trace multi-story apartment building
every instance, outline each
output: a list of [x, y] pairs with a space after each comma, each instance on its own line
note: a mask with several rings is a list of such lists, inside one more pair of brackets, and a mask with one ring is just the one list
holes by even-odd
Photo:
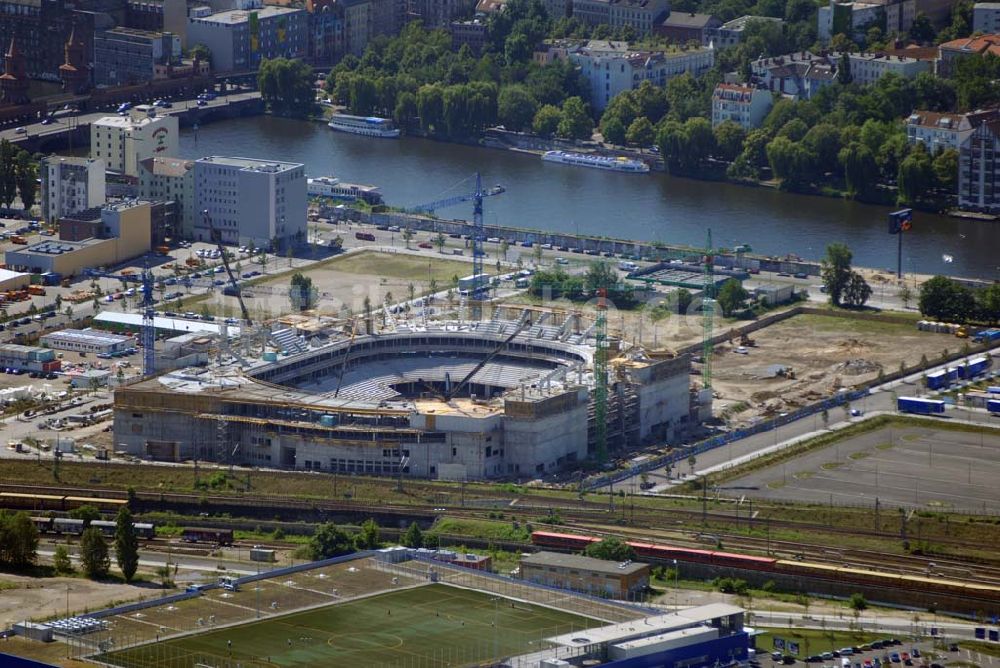
[[633, 28], [637, 36], [642, 37], [649, 36], [669, 12], [669, 0], [612, 0], [609, 9], [609, 24], [613, 29], [628, 26]]
[[908, 144], [923, 143], [932, 155], [947, 148], [958, 151], [979, 125], [985, 122], [994, 122], [1000, 119], [1000, 110], [996, 109], [976, 111], [964, 114], [958, 113], [946, 113], [927, 111], [915, 111], [906, 119], [906, 129]]
[[836, 34], [842, 33], [855, 40], [863, 40], [868, 29], [873, 26], [880, 27], [885, 35], [904, 34], [910, 29], [917, 13], [917, 0], [872, 0], [845, 2], [830, 0], [828, 6], [819, 8], [817, 19], [817, 33], [820, 40], [825, 42]]
[[63, 1], [43, 0], [0, 0], [0, 47], [5, 52], [14, 39], [25, 58], [28, 76], [34, 78], [58, 79], [58, 67], [63, 63], [63, 48], [71, 28], [72, 11]]
[[1000, 121], [982, 122], [963, 142], [960, 151], [958, 189], [958, 200], [960, 208], [970, 209], [995, 213], [1000, 211]]
[[205, 16], [190, 16], [188, 20], [188, 44], [203, 44], [211, 50], [213, 69], [219, 72], [253, 70], [258, 68], [262, 60], [280, 57], [299, 58], [306, 56], [308, 36], [308, 13], [303, 9], [267, 5], [259, 9], [225, 11]]
[[358, 56], [362, 54], [369, 40], [373, 35], [371, 31], [372, 21], [372, 4], [370, 0], [344, 0], [343, 4], [344, 18], [344, 45], [347, 52]]
[[179, 38], [182, 48], [187, 46], [186, 41], [186, 36], [188, 12], [186, 0], [127, 0], [125, 26], [155, 32], [170, 32]]
[[938, 76], [947, 78], [955, 73], [956, 64], [959, 59], [970, 57], [984, 57], [988, 55], [1000, 57], [1000, 34], [988, 34], [971, 37], [957, 39], [942, 43], [939, 47], [939, 57], [936, 68]]
[[93, 62], [93, 77], [95, 85], [114, 86], [132, 85], [146, 82], [154, 78], [154, 70], [157, 65], [167, 65], [180, 59], [180, 39], [171, 33], [165, 32], [156, 32], [133, 28], [118, 27], [96, 33], [94, 39]]
[[715, 32], [722, 24], [721, 20], [711, 15], [691, 12], [684, 12], [672, 11], [667, 18], [655, 27], [654, 32], [658, 35], [664, 37], [677, 44], [684, 44], [695, 42], [705, 45], [710, 43]]
[[731, 121], [748, 130], [759, 127], [773, 105], [773, 95], [770, 91], [757, 86], [725, 83], [720, 83], [715, 88], [712, 99], [712, 122], [713, 128], [726, 121]]
[[464, 45], [468, 45], [475, 55], [481, 53], [487, 42], [487, 27], [486, 22], [480, 19], [473, 19], [464, 21], [452, 21], [449, 25], [448, 29], [452, 39], [452, 48], [457, 51]]
[[127, 116], [114, 116], [104, 117], [93, 122], [90, 129], [91, 141], [90, 158], [104, 160], [107, 170], [131, 176], [139, 176], [138, 165], [145, 158], [178, 154], [178, 142], [179, 126], [177, 117], [168, 115], [160, 116], [156, 114], [156, 108], [148, 105], [141, 105], [132, 109]]
[[753, 81], [771, 91], [793, 99], [808, 100], [819, 90], [836, 80], [836, 65], [832, 58], [804, 51], [785, 55], [758, 59], [750, 64]]
[[175, 201], [176, 220], [177, 218], [176, 233], [185, 238], [192, 238], [197, 213], [195, 207], [194, 170], [194, 161], [168, 157], [158, 157], [143, 159], [139, 164], [139, 177], [138, 192], [141, 199], [153, 201]]
[[973, 33], [992, 34], [1000, 33], [1000, 2], [981, 2], [975, 4], [973, 8]]
[[467, 14], [474, 6], [474, 0], [414, 0], [411, 5], [410, 13], [413, 18], [419, 18], [425, 27], [434, 28], [448, 26], [458, 14]]
[[[275, 238], [282, 244], [305, 240], [307, 196], [304, 168], [303, 164], [233, 157], [211, 156], [197, 160], [194, 167], [195, 209], [200, 212], [207, 211], [213, 227], [220, 232], [223, 243], [233, 245], [251, 243], [259, 247], [268, 247]], [[193, 227], [193, 235], [196, 240], [207, 241], [212, 239], [208, 221], [197, 215]]]
[[638, 88], [645, 80], [657, 86], [665, 86], [669, 80], [684, 73], [698, 76], [708, 71], [714, 65], [714, 50], [706, 48], [682, 49], [667, 52], [661, 51], [652, 52], [631, 50], [626, 43], [592, 40], [584, 46], [568, 51], [568, 58], [580, 67], [581, 74], [589, 81], [591, 90], [590, 103], [596, 112], [601, 113], [613, 98], [621, 92]]
[[[889, 73], [893, 73], [905, 78], [914, 78], [919, 72], [932, 72], [932, 62], [901, 56], [893, 56], [883, 53], [849, 53], [848, 58], [852, 83], [863, 85], [870, 85], [875, 83], [885, 75]], [[833, 54], [830, 58], [839, 66], [841, 59], [841, 54]]]
[[63, 217], [75, 214], [83, 210], [103, 205], [106, 199], [105, 164], [103, 160], [80, 157], [50, 156], [42, 159], [40, 169], [42, 214], [45, 220], [52, 223]]
[[778, 18], [746, 15], [721, 24], [717, 29], [707, 31], [703, 43], [711, 42], [716, 49], [734, 46], [742, 42], [744, 32], [747, 26], [755, 22], [766, 22], [780, 27], [784, 22]]
[[605, 25], [610, 25], [610, 11], [611, 0], [573, 0], [572, 5], [572, 16], [578, 19], [586, 25], [590, 26]]

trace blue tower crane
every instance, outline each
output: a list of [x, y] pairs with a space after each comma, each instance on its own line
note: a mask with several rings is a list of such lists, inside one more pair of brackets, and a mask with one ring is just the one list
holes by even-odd
[[115, 274], [89, 269], [84, 270], [84, 275], [94, 278], [109, 278], [119, 280], [126, 284], [131, 283], [139, 284], [142, 295], [143, 318], [140, 333], [140, 339], [143, 349], [143, 377], [149, 377], [155, 373], [155, 337], [153, 287], [155, 277], [147, 264], [138, 276], [122, 274]]
[[481, 317], [481, 304], [485, 287], [483, 264], [484, 253], [483, 244], [485, 238], [483, 222], [483, 198], [502, 194], [505, 190], [504, 186], [497, 185], [487, 190], [483, 190], [481, 176], [478, 171], [475, 175], [476, 183], [474, 192], [443, 199], [409, 208], [407, 211], [413, 213], [431, 213], [438, 209], [444, 208], [470, 201], [474, 203], [472, 242], [474, 284], [473, 292], [473, 314], [475, 320]]

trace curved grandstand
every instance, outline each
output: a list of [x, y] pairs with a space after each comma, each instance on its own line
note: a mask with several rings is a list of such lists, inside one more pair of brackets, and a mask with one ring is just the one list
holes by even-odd
[[[593, 342], [575, 320], [553, 325], [534, 322], [526, 311], [520, 320], [441, 325], [354, 336], [341, 335], [320, 345], [310, 344], [286, 331], [272, 332], [270, 338], [283, 350], [266, 361], [226, 356], [210, 367], [181, 369], [120, 389], [115, 396], [115, 436], [132, 454], [159, 459], [197, 458], [247, 464], [350, 473], [396, 474], [463, 479], [537, 476], [586, 458], [593, 448]], [[611, 442], [624, 445], [671, 437], [689, 421], [688, 358], [647, 359], [639, 350], [612, 360], [608, 412], [608, 432]], [[170, 439], [150, 439], [149, 434], [171, 434]]]

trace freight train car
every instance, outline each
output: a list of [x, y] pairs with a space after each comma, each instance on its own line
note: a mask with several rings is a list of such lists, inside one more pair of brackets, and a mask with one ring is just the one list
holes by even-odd
[[188, 542], [200, 542], [211, 543], [225, 546], [232, 545], [234, 537], [232, 529], [198, 528], [184, 528], [181, 536], [183, 541]]

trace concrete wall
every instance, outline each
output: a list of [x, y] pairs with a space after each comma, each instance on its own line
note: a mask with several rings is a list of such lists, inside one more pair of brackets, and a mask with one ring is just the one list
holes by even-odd
[[639, 402], [639, 439], [644, 442], [649, 439], [665, 439], [669, 442], [673, 440], [689, 413], [690, 393], [689, 373], [690, 369], [690, 356], [684, 355], [679, 358], [664, 360], [643, 369], [633, 375], [639, 383], [636, 389]]
[[587, 455], [587, 426], [589, 394], [585, 388], [569, 392], [574, 395], [571, 400], [572, 405], [565, 410], [542, 417], [516, 417], [508, 413], [504, 420], [504, 459], [507, 469], [503, 474], [524, 477], [538, 476], [585, 459]]

